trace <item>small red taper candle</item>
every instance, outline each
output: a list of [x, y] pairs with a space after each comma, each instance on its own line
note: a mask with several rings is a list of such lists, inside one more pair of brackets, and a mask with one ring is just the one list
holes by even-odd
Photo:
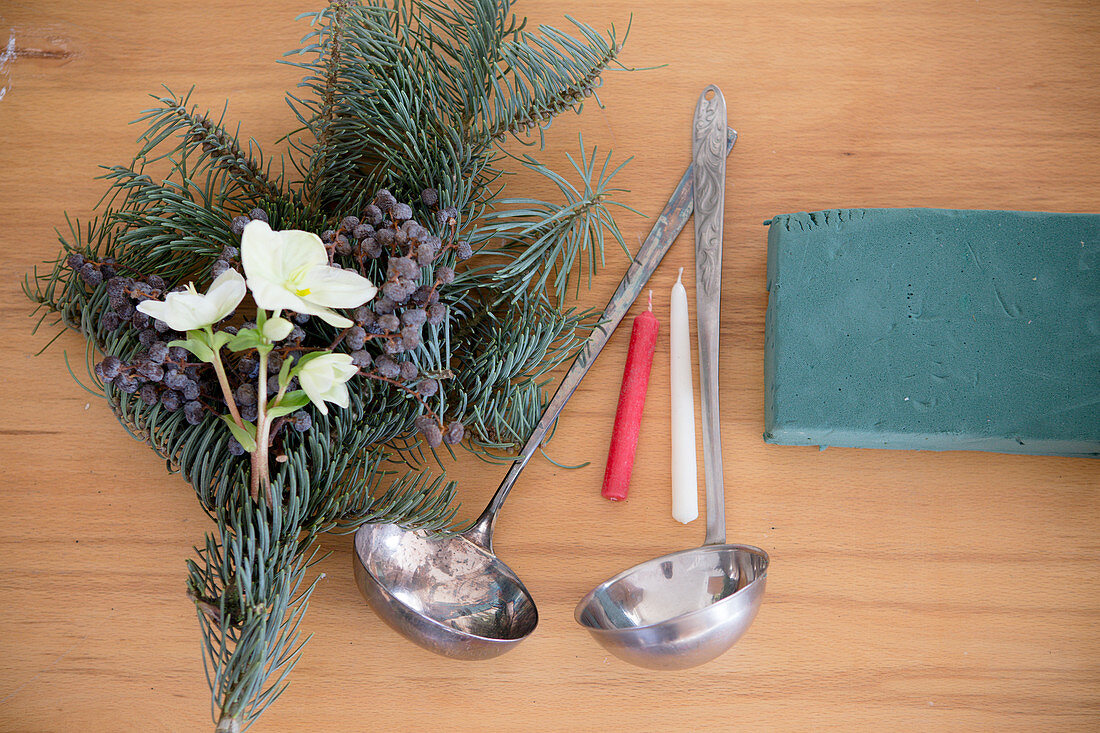
[[621, 388], [601, 495], [612, 501], [621, 501], [627, 496], [639, 434], [640, 426], [659, 326], [659, 322], [652, 313], [652, 290], [649, 299], [649, 310], [643, 312], [634, 319], [628, 353]]

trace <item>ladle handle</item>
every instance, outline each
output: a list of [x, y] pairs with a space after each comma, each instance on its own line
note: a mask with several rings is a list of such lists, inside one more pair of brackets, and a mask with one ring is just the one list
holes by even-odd
[[[464, 535], [474, 542], [491, 551], [493, 525], [497, 514], [518, 477], [530, 459], [538, 449], [549, 430], [617, 326], [628, 311], [653, 272], [692, 214], [693, 208], [693, 186], [692, 167], [689, 166], [636, 255], [605, 309], [600, 321], [582, 347], [520, 453], [512, 464], [502, 483], [477, 521]], [[730, 152], [736, 140], [737, 132], [730, 129], [726, 139], [725, 154]]]
[[693, 145], [696, 252], [697, 319], [707, 519], [705, 544], [725, 544], [724, 486], [720, 429], [719, 404], [718, 357], [726, 155], [722, 154], [721, 143], [726, 137], [727, 122], [725, 100], [717, 86], [709, 85], [699, 97], [693, 124]]

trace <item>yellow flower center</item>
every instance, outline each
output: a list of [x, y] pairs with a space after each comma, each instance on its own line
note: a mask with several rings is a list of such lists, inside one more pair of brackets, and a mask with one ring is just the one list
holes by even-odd
[[310, 269], [310, 265], [302, 265], [290, 273], [287, 284], [288, 288], [299, 297], [304, 297], [310, 295], [311, 289], [307, 287], [299, 287]]

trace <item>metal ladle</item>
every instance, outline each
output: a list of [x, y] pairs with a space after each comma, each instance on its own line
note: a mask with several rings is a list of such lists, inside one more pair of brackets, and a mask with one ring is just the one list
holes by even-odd
[[[497, 515], [512, 487], [581, 380], [692, 213], [692, 168], [688, 168], [609, 302], [600, 321], [583, 346], [520, 453], [482, 514], [471, 528], [461, 534], [448, 536], [404, 529], [394, 524], [365, 524], [355, 532], [355, 576], [359, 588], [372, 609], [393, 629], [426, 649], [448, 657], [464, 659], [485, 659], [500, 655], [530, 635], [538, 623], [538, 612], [528, 590], [514, 572], [492, 552], [492, 535]], [[725, 148], [727, 155], [736, 140], [736, 132], [728, 131]]]
[[699, 665], [724, 653], [745, 633], [756, 615], [764, 593], [769, 557], [760, 547], [725, 543], [724, 489], [719, 422], [718, 383], [718, 348], [722, 223], [724, 203], [725, 156], [720, 153], [720, 142], [726, 135], [726, 108], [720, 90], [709, 85], [700, 97], [693, 126], [697, 299], [707, 519], [706, 537], [701, 547], [665, 555], [633, 567], [609, 579], [588, 593], [575, 608], [575, 619], [607, 650], [631, 664], [658, 669], [679, 669]]

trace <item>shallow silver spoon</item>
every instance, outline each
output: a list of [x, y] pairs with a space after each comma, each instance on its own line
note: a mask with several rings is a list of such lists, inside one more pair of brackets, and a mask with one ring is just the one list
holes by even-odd
[[654, 669], [679, 669], [699, 665], [724, 653], [745, 633], [758, 611], [764, 593], [769, 557], [760, 547], [725, 543], [724, 490], [720, 436], [718, 390], [718, 342], [725, 162], [720, 143], [726, 136], [726, 107], [720, 90], [711, 84], [698, 99], [693, 129], [697, 302], [707, 518], [707, 530], [703, 546], [662, 556], [628, 569], [596, 587], [581, 600], [575, 610], [575, 618], [608, 651], [633, 664]]
[[[393, 629], [423, 647], [445, 656], [464, 659], [484, 659], [500, 655], [530, 635], [539, 621], [535, 603], [517, 575], [492, 552], [492, 533], [498, 513], [523, 468], [538, 449], [550, 427], [692, 213], [692, 171], [689, 167], [637, 254], [607, 306], [600, 321], [577, 356], [521, 452], [476, 523], [462, 534], [447, 536], [403, 529], [395, 524], [365, 524], [356, 531], [354, 560], [357, 585], [373, 610]], [[737, 135], [731, 130], [726, 138], [725, 153], [732, 148]]]

